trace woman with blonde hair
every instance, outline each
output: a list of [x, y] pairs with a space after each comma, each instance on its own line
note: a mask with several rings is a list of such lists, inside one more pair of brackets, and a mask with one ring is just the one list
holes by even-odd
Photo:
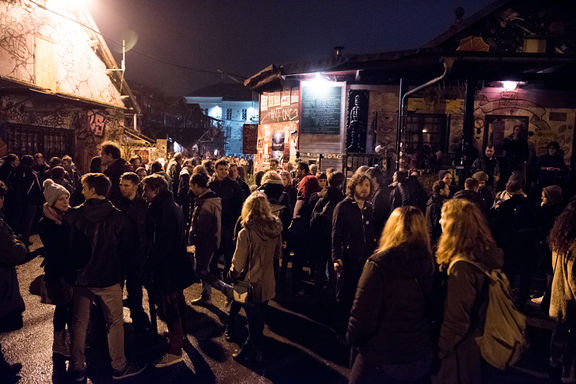
[[439, 265], [447, 274], [443, 321], [441, 325], [438, 347], [438, 356], [440, 360], [440, 367], [437, 377], [439, 383], [482, 383], [481, 370], [481, 355], [474, 338], [482, 335], [489, 296], [488, 295], [489, 281], [483, 270], [501, 269], [503, 261], [502, 251], [497, 247], [483, 214], [475, 204], [463, 199], [453, 199], [446, 202], [442, 207], [440, 223], [442, 227], [436, 258]]
[[394, 210], [387, 221], [380, 239], [379, 247], [365, 264], [359, 282], [349, 320], [347, 337], [351, 345], [358, 352], [354, 360], [349, 382], [354, 384], [363, 383], [415, 383], [424, 382], [429, 374], [433, 356], [433, 345], [430, 304], [433, 299], [433, 283], [434, 265], [426, 221], [422, 212], [417, 207], [405, 206]]
[[262, 357], [262, 349], [264, 318], [264, 312], [268, 301], [274, 298], [275, 294], [274, 259], [279, 258], [282, 250], [282, 244], [281, 233], [283, 228], [280, 220], [271, 213], [270, 205], [264, 193], [260, 191], [256, 191], [247, 198], [242, 207], [241, 220], [242, 229], [238, 232], [236, 247], [233, 257], [230, 272], [233, 281], [237, 282], [241, 280], [249, 282], [251, 289], [248, 301], [243, 305], [247, 316], [249, 335], [240, 351], [233, 354], [234, 358], [240, 360], [253, 360], [260, 361]]

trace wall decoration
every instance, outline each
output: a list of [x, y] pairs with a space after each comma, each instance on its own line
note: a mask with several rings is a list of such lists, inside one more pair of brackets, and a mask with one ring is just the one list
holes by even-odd
[[346, 152], [359, 153], [366, 153], [366, 136], [368, 115], [369, 95], [369, 91], [365, 90], [350, 90], [348, 94], [347, 128], [346, 131]]

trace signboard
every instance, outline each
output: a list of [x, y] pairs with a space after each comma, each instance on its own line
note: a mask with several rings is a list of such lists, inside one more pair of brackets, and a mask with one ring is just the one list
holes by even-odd
[[342, 99], [342, 84], [333, 83], [326, 81], [301, 81], [301, 123], [300, 128], [302, 134], [327, 134], [340, 135], [340, 130]]
[[297, 88], [293, 89], [286, 89], [282, 91], [274, 92], [269, 92], [263, 93], [260, 97], [260, 124], [269, 124], [290, 121], [299, 121], [299, 106], [297, 97], [292, 97], [293, 94], [298, 92]]
[[244, 124], [242, 131], [242, 154], [257, 154], [258, 130], [258, 124]]

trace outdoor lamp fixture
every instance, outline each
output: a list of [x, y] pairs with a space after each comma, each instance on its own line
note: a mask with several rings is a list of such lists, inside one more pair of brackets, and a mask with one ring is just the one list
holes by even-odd
[[502, 87], [507, 91], [512, 91], [516, 90], [518, 86], [518, 82], [514, 81], [502, 81]]
[[308, 81], [304, 81], [302, 82], [304, 86], [308, 86], [318, 95], [324, 94], [329, 88], [333, 86], [331, 81], [326, 77], [320, 74], [321, 73], [316, 73], [313, 79]]

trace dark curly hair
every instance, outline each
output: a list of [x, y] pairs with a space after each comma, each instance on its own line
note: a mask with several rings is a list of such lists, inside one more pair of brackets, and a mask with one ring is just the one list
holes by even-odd
[[360, 173], [356, 172], [349, 181], [347, 185], [347, 193], [348, 195], [353, 197], [354, 196], [355, 188], [356, 186], [362, 184], [367, 179], [370, 184], [370, 190], [372, 194], [373, 190], [372, 182], [369, 176], [365, 173]]
[[561, 254], [567, 253], [576, 241], [576, 198], [572, 198], [566, 207], [556, 220], [553, 227], [550, 232], [548, 239], [548, 242], [552, 251]]

